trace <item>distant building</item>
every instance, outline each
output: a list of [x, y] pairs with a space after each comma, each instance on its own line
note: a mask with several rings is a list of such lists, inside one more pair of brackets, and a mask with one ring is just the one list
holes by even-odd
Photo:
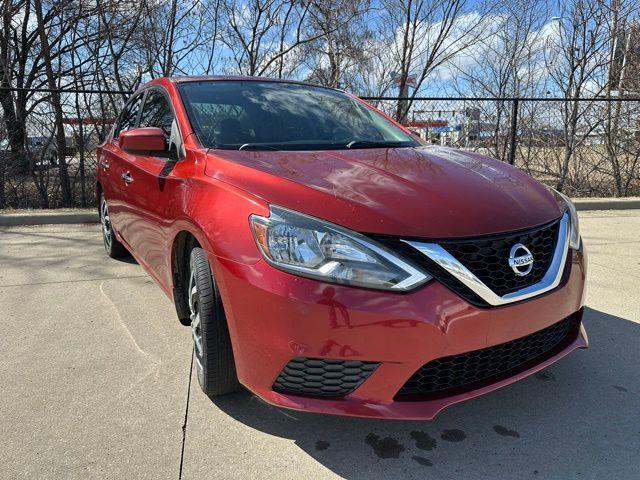
[[424, 121], [408, 121], [403, 123], [404, 125], [421, 138], [434, 144], [450, 146], [461, 146], [461, 136], [463, 129], [461, 125], [449, 125], [448, 121], [442, 120], [428, 120]]

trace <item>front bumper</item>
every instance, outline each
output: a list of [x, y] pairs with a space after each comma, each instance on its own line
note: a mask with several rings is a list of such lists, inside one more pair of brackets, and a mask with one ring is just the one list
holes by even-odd
[[[283, 273], [262, 261], [254, 265], [246, 265], [210, 256], [226, 310], [239, 380], [250, 390], [271, 404], [298, 410], [373, 418], [430, 419], [447, 406], [488, 392], [514, 382], [548, 366], [577, 348], [585, 348], [588, 344], [586, 333], [581, 325], [575, 337], [559, 351], [515, 374], [465, 392], [434, 398], [399, 400], [394, 398], [403, 385], [421, 366], [434, 359], [480, 349], [510, 341], [543, 329], [571, 315], [581, 319], [586, 271], [584, 253], [572, 251], [565, 279], [557, 289], [529, 300], [496, 308], [480, 308], [470, 304], [438, 282], [433, 281], [415, 291], [405, 294], [381, 292], [328, 284]], [[277, 393], [271, 387], [283, 368], [293, 357], [312, 357], [381, 362], [379, 366], [354, 392], [340, 398], [315, 398]]]

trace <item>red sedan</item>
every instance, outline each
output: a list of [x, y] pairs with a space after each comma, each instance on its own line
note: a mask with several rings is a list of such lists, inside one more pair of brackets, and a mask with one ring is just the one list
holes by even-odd
[[379, 418], [430, 419], [448, 405], [494, 390], [540, 370], [587, 343], [582, 319], [586, 263], [576, 212], [569, 199], [507, 164], [471, 152], [426, 145], [401, 126], [356, 97], [337, 90], [298, 82], [238, 77], [160, 78], [141, 87], [125, 106], [109, 138], [98, 149], [97, 189], [105, 248], [113, 258], [129, 251], [174, 302], [180, 322], [191, 326], [198, 381], [206, 395], [230, 394], [242, 385], [271, 404], [299, 410]]

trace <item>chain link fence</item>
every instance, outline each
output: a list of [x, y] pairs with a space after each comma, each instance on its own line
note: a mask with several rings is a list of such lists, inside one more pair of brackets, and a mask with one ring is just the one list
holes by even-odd
[[0, 125], [0, 208], [49, 208], [83, 206], [95, 206], [95, 186], [96, 148], [108, 135], [117, 115], [132, 92], [83, 89], [28, 89], [0, 87], [1, 120]]
[[[540, 180], [574, 196], [636, 196], [640, 194], [640, 98], [621, 97], [572, 99], [554, 98], [421, 98], [406, 100], [408, 111], [403, 123], [424, 139], [430, 142], [478, 152], [515, 165]], [[399, 100], [395, 98], [367, 97], [368, 101], [392, 117], [397, 113]]]
[[[542, 181], [574, 196], [640, 196], [640, 98], [594, 98], [572, 99], [544, 98], [457, 98], [451, 97], [400, 99], [393, 97], [362, 97], [394, 118], [399, 110], [409, 112], [401, 122], [428, 142], [478, 152], [513, 164]], [[0, 208], [54, 208], [62, 206], [93, 206], [97, 146], [106, 138], [115, 119], [131, 92], [119, 91], [24, 89], [0, 87], [1, 120], [0, 127]], [[61, 109], [54, 108], [54, 101], [59, 101]], [[57, 126], [62, 125], [63, 139]]]

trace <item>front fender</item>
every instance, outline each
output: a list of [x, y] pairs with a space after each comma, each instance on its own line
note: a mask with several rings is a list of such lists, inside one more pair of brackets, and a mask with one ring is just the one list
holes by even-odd
[[181, 231], [189, 232], [197, 239], [202, 248], [221, 258], [245, 264], [255, 264], [261, 257], [250, 229], [249, 218], [252, 214], [269, 215], [269, 208], [267, 202], [241, 189], [218, 180], [208, 179], [195, 182], [183, 190], [185, 197], [183, 203], [185, 207], [173, 226], [173, 241]]

